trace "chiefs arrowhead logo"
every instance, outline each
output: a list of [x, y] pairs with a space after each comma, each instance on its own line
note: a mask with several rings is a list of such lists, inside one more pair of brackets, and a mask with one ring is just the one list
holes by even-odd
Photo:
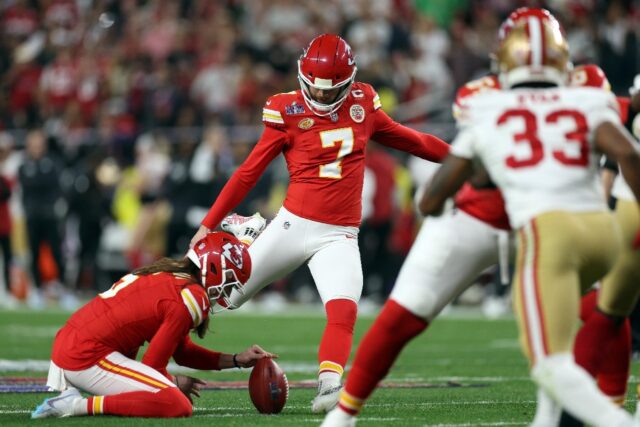
[[226, 244], [222, 246], [223, 251], [222, 255], [226, 258], [234, 265], [239, 269], [242, 270], [243, 264], [242, 250], [238, 245], [230, 243], [226, 243]]

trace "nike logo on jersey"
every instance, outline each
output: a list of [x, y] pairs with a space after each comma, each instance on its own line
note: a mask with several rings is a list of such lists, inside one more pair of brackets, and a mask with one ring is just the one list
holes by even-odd
[[202, 303], [202, 308], [203, 312], [206, 312], [207, 310], [207, 304], [205, 300], [203, 298]]
[[270, 105], [271, 104], [271, 100], [267, 100], [269, 101], [266, 101], [266, 105]]
[[348, 65], [350, 66], [355, 64], [355, 59], [353, 58], [349, 58], [348, 61]]

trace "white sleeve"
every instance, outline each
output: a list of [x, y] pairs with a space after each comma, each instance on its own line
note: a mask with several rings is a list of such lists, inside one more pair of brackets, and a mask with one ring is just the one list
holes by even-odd
[[589, 111], [589, 121], [592, 129], [596, 129], [601, 124], [605, 122], [611, 122], [617, 124], [621, 124], [619, 105], [615, 97], [612, 93], [606, 93], [601, 102], [594, 103], [594, 106]]
[[472, 127], [468, 127], [461, 130], [453, 142], [451, 148], [450, 153], [458, 157], [469, 159], [475, 158], [476, 154], [476, 144], [477, 140], [476, 135]]

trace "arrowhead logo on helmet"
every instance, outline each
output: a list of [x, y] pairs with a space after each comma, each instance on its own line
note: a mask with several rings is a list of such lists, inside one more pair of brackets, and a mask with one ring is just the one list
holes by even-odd
[[244, 284], [248, 281], [251, 271], [251, 259], [245, 246], [234, 236], [225, 232], [211, 232], [199, 241], [188, 251], [187, 256], [201, 271], [201, 285], [205, 288], [211, 305], [215, 303], [224, 308], [237, 308], [229, 299], [234, 290], [242, 295]]
[[223, 247], [223, 255], [234, 265], [238, 268], [242, 270], [243, 264], [242, 255], [240, 247], [231, 243], [226, 243]]

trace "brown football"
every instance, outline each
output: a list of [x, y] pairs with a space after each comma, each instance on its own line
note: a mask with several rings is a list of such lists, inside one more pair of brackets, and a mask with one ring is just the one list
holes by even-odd
[[260, 413], [273, 414], [281, 412], [286, 402], [288, 395], [288, 384], [287, 377], [277, 363], [269, 358], [265, 358], [259, 360], [252, 370], [249, 380], [249, 394], [254, 405]]

